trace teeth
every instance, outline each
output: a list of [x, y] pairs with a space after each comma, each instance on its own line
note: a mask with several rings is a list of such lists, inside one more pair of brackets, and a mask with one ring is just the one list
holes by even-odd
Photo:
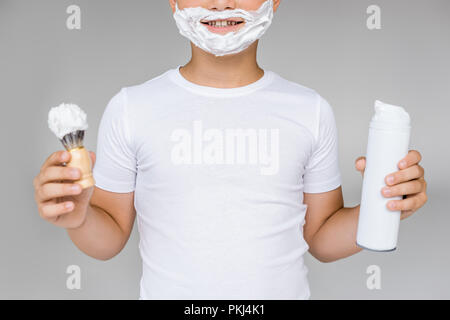
[[235, 21], [227, 21], [224, 20], [220, 21], [210, 21], [208, 22], [209, 26], [216, 27], [224, 27], [237, 25], [237, 22]]

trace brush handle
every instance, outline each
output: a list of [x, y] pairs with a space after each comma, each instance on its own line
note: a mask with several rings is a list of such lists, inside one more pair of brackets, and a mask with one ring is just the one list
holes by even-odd
[[92, 166], [91, 159], [87, 150], [83, 147], [72, 149], [68, 151], [71, 153], [71, 162], [67, 163], [67, 167], [75, 167], [81, 170], [82, 177], [75, 182], [81, 185], [82, 189], [88, 188], [94, 186], [95, 182], [92, 173]]

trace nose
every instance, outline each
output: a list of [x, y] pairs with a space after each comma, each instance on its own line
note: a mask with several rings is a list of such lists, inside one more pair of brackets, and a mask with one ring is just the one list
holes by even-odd
[[208, 1], [208, 9], [211, 10], [223, 11], [224, 10], [231, 10], [236, 9], [236, 0], [210, 0], [212, 1]]

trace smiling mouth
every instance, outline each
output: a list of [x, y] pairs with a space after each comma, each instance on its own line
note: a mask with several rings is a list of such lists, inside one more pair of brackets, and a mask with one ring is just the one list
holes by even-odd
[[213, 27], [220, 28], [224, 28], [226, 27], [239, 25], [245, 22], [243, 20], [239, 20], [227, 19], [228, 20], [223, 20], [205, 21], [201, 21], [202, 24]]
[[245, 23], [244, 19], [240, 18], [233, 18], [231, 19], [227, 19], [213, 20], [207, 21], [209, 20], [204, 20], [200, 21], [201, 23], [207, 27], [209, 31], [216, 33], [224, 34], [229, 32], [233, 32], [236, 31], [242, 27]]

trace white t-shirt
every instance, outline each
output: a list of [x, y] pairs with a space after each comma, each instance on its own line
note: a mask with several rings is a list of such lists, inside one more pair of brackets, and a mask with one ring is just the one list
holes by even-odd
[[97, 188], [119, 193], [135, 192], [135, 204], [140, 240], [139, 247], [143, 262], [143, 272], [140, 285], [140, 299], [308, 299], [310, 295], [303, 255], [309, 249], [303, 237], [304, 218], [307, 207], [303, 202], [303, 193], [322, 193], [338, 188], [341, 182], [338, 160], [337, 133], [333, 111], [329, 104], [315, 91], [284, 79], [274, 72], [266, 71], [262, 78], [247, 86], [228, 89], [201, 86], [184, 79], [178, 67], [140, 85], [124, 88], [109, 102], [101, 121], [98, 138], [97, 160], [94, 171]]

